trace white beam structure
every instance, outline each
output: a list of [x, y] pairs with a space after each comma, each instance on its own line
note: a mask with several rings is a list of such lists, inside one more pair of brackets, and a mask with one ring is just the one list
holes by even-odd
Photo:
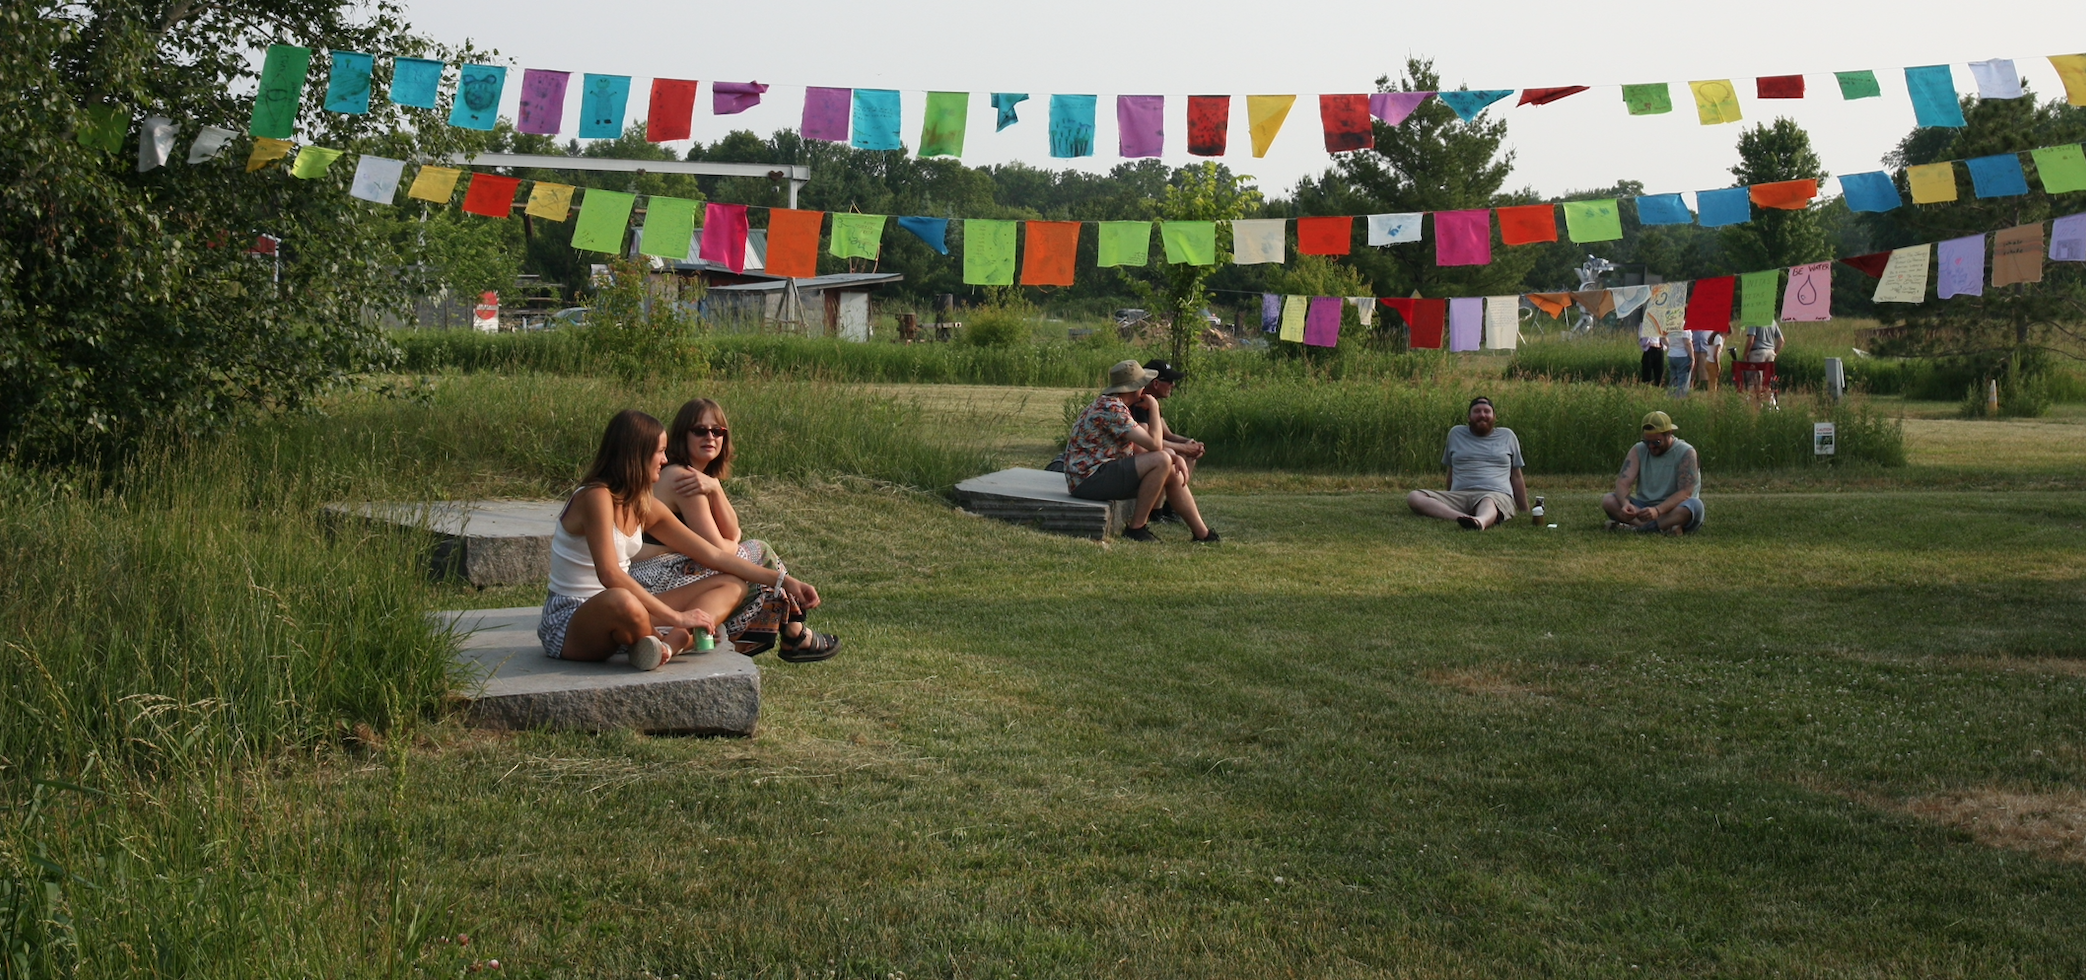
[[606, 172], [689, 174], [703, 176], [762, 177], [774, 181], [788, 181], [788, 207], [797, 208], [799, 190], [810, 180], [810, 172], [807, 166], [693, 161], [637, 160], [533, 154], [494, 153], [452, 154], [444, 162], [454, 165]]

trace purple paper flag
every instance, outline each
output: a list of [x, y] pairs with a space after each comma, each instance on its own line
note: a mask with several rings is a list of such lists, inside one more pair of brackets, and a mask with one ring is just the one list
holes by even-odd
[[1324, 347], [1334, 347], [1337, 343], [1342, 309], [1345, 301], [1338, 297], [1312, 297], [1308, 303], [1303, 344]]
[[1985, 235], [1979, 234], [1939, 242], [1938, 250], [1937, 291], [1939, 298], [1945, 299], [1958, 295], [1982, 296], [1985, 276]]
[[1263, 293], [1262, 320], [1263, 332], [1273, 333], [1278, 332], [1282, 305], [1282, 295], [1273, 293]]
[[521, 90], [520, 110], [516, 126], [517, 132], [544, 135], [557, 135], [560, 130], [569, 72], [534, 69], [526, 69]]
[[2053, 261], [2086, 262], [2086, 214], [2075, 214], [2055, 219], [2052, 223], [2048, 256]]
[[1123, 95], [1118, 97], [1118, 120], [1120, 155], [1126, 158], [1160, 156], [1163, 148], [1164, 110], [1164, 97], [1153, 95]]
[[1482, 337], [1484, 300], [1480, 297], [1461, 297], [1449, 299], [1449, 316], [1450, 326], [1449, 349], [1453, 352], [1480, 350]]
[[1783, 298], [1781, 317], [1782, 321], [1801, 322], [1830, 321], [1831, 277], [1831, 261], [1794, 266], [1789, 269], [1789, 282]]
[[1400, 124], [1422, 103], [1436, 93], [1430, 92], [1389, 92], [1371, 94], [1369, 98], [1370, 113], [1386, 124], [1394, 127]]
[[712, 84], [713, 96], [713, 115], [737, 114], [759, 104], [762, 96], [771, 86], [756, 82], [739, 83], [729, 82], [718, 82]]
[[1488, 265], [1491, 261], [1490, 209], [1434, 212], [1437, 266]]
[[852, 109], [852, 89], [809, 87], [806, 92], [800, 133], [804, 138], [838, 142], [848, 142], [850, 120]]

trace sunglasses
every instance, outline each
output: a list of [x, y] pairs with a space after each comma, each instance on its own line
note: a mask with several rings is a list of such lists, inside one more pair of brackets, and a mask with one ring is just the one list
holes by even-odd
[[696, 426], [689, 429], [688, 433], [699, 437], [704, 436], [713, 436], [720, 439], [728, 438], [728, 428], [721, 426]]

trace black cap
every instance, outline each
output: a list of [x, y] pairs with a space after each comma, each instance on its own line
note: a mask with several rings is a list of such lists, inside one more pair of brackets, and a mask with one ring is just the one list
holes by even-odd
[[1159, 359], [1155, 359], [1144, 363], [1143, 368], [1159, 372], [1155, 380], [1169, 382], [1178, 382], [1184, 378], [1186, 374], [1172, 366], [1169, 362]]

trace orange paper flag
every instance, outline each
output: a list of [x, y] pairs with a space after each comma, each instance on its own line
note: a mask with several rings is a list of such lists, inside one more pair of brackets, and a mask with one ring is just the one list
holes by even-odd
[[1750, 189], [1750, 200], [1754, 205], [1764, 208], [1791, 210], [1804, 210], [1817, 195], [1818, 185], [1816, 179], [1803, 179], [1752, 185]]
[[1497, 212], [1502, 242], [1508, 246], [1557, 241], [1557, 234], [1554, 204], [1535, 205], [1497, 208]]
[[1565, 309], [1573, 303], [1573, 294], [1569, 292], [1559, 292], [1555, 293], [1528, 293], [1527, 298], [1532, 304], [1549, 316], [1556, 318], [1560, 317]]
[[1353, 216], [1334, 216], [1330, 217], [1307, 217], [1297, 219], [1298, 253], [1312, 255], [1346, 255], [1351, 253]]
[[1081, 223], [1072, 221], [1027, 221], [1021, 284], [1027, 286], [1069, 286], [1073, 284], [1074, 266]]
[[820, 235], [824, 212], [775, 208], [769, 211], [768, 242], [764, 270], [767, 274], [792, 278], [815, 277]]

